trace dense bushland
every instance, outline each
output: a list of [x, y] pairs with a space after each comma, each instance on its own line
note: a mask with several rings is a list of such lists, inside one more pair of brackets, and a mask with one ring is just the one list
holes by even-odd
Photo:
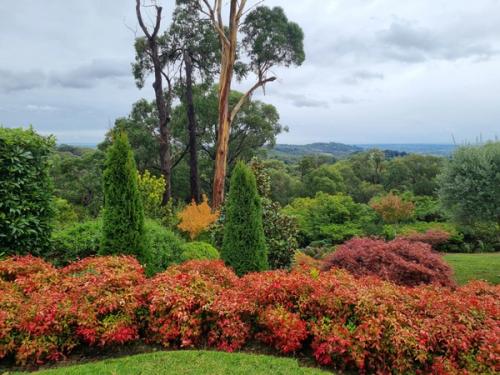
[[436, 284], [450, 287], [455, 285], [452, 276], [452, 271], [439, 254], [433, 252], [431, 245], [422, 242], [410, 241], [406, 239], [398, 239], [388, 242], [366, 238], [355, 238], [339, 246], [335, 252], [329, 255], [324, 259], [322, 269], [327, 270], [334, 268], [342, 268], [357, 276], [377, 276], [383, 279], [402, 285], [413, 286], [423, 284]]
[[51, 219], [53, 215], [52, 194], [52, 186], [49, 176], [49, 158], [55, 144], [55, 138], [41, 136], [31, 130], [0, 128], [0, 253], [13, 254], [28, 254], [41, 255], [50, 247]]
[[429, 373], [438, 374], [471, 373], [493, 373], [498, 370], [499, 357], [496, 347], [500, 338], [498, 323], [500, 316], [500, 287], [478, 282], [454, 289], [436, 286], [403, 287], [374, 278], [356, 278], [341, 270], [322, 272], [312, 269], [300, 268], [291, 272], [279, 271], [252, 273], [240, 278], [218, 261], [193, 261], [172, 267], [151, 279], [146, 279], [142, 268], [134, 259], [127, 257], [88, 258], [58, 270], [38, 258], [24, 257], [0, 260], [0, 357], [14, 356], [19, 363], [39, 363], [63, 359], [65, 355], [82, 346], [112, 346], [141, 339], [173, 348], [209, 346], [228, 351], [238, 350], [254, 340], [283, 353], [309, 352], [318, 363], [340, 369], [353, 369], [363, 373]]

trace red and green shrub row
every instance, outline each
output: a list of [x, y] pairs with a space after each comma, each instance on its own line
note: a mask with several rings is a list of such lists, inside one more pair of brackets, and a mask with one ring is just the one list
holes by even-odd
[[478, 282], [457, 289], [435, 286], [405, 287], [368, 277], [358, 279], [342, 270], [323, 272], [303, 267], [290, 272], [276, 271], [250, 274], [239, 278], [219, 261], [193, 261], [172, 267], [153, 278], [146, 279], [140, 266], [133, 258], [125, 257], [88, 258], [57, 270], [35, 257], [10, 258], [0, 263], [0, 358], [14, 354], [19, 364], [58, 360], [79, 345], [105, 346], [130, 342], [139, 338], [173, 348], [212, 347], [227, 351], [239, 350], [251, 341], [258, 341], [283, 353], [310, 352], [318, 363], [340, 369], [357, 369], [360, 373], [483, 374], [499, 372], [500, 308], [500, 287]]

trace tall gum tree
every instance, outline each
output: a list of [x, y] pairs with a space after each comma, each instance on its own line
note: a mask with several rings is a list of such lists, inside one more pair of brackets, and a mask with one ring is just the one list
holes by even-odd
[[190, 198], [199, 203], [201, 198], [200, 178], [198, 168], [198, 129], [193, 90], [196, 82], [210, 86], [216, 73], [217, 63], [220, 59], [219, 39], [214, 31], [209, 20], [200, 19], [200, 15], [197, 10], [192, 8], [192, 4], [181, 4], [176, 7], [173, 16], [173, 21], [168, 34], [169, 45], [165, 47], [170, 49], [169, 56], [172, 62], [178, 62], [180, 65], [178, 86], [180, 99], [185, 103], [189, 154], [190, 184]]
[[[222, 205], [224, 198], [224, 189], [227, 170], [228, 147], [231, 125], [244, 103], [255, 91], [276, 79], [270, 72], [272, 68], [281, 65], [286, 66], [302, 64], [305, 58], [303, 43], [304, 36], [301, 28], [295, 23], [289, 22], [282, 8], [277, 7], [273, 8], [262, 6], [247, 9], [247, 0], [229, 0], [229, 7], [228, 20], [224, 22], [223, 5], [222, 0], [178, 0], [179, 3], [189, 3], [195, 7], [210, 20], [220, 39], [221, 56], [219, 78], [219, 112], [215, 166], [213, 184], [212, 204], [214, 209], [218, 209]], [[251, 72], [255, 74], [257, 79], [254, 85], [245, 93], [234, 107], [229, 107], [229, 100], [235, 68], [242, 69], [243, 76]], [[244, 52], [247, 62], [237, 61], [241, 48]], [[244, 36], [242, 46], [238, 41], [238, 35], [241, 30]], [[242, 24], [242, 17], [246, 15], [245, 20]]]
[[[141, 0], [136, 0], [136, 15], [141, 29], [144, 34], [144, 38], [137, 38], [135, 43], [136, 53], [136, 61], [133, 65], [133, 70], [137, 85], [141, 89], [144, 85], [144, 79], [147, 74], [152, 73], [154, 77], [153, 86], [158, 114], [158, 118], [160, 165], [161, 172], [165, 179], [165, 188], [162, 201], [163, 204], [167, 204], [171, 197], [171, 177], [172, 165], [170, 143], [171, 136], [169, 126], [172, 90], [170, 78], [164, 71], [166, 63], [166, 59], [161, 52], [162, 38], [159, 34], [161, 25], [163, 7], [153, 4], [147, 7], [154, 8], [155, 14], [155, 19], [154, 26], [148, 28], [144, 21]], [[167, 91], [165, 94], [163, 82], [164, 78], [167, 83]]]

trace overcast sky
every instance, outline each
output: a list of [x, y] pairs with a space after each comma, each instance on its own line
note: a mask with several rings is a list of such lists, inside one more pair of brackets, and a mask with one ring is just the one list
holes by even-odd
[[[458, 142], [473, 141], [481, 135], [484, 139], [500, 136], [500, 0], [266, 0], [264, 4], [282, 6], [290, 19], [300, 24], [305, 32], [306, 61], [300, 68], [274, 69], [280, 79], [268, 86], [265, 97], [258, 93], [258, 98], [276, 105], [280, 113], [282, 125], [288, 125], [291, 131], [278, 137], [281, 143], [337, 142], [354, 143], [452, 143], [452, 134]], [[32, 124], [39, 132], [55, 134], [60, 142], [97, 143], [117, 117], [128, 115], [133, 103], [141, 97], [153, 98], [153, 88], [136, 89], [130, 65], [134, 58], [133, 42], [136, 23], [133, 0], [0, 0], [0, 124], [11, 127]], [[174, 0], [158, 0], [165, 8], [171, 10]], [[165, 24], [171, 12], [166, 12]]]

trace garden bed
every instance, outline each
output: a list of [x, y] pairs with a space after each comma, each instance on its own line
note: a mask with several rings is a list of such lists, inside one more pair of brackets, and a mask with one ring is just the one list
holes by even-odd
[[400, 373], [411, 371], [436, 374], [471, 373], [493, 373], [498, 370], [499, 357], [496, 351], [500, 336], [500, 287], [478, 282], [455, 288], [432, 286], [403, 287], [373, 277], [356, 278], [344, 271], [336, 270], [321, 272], [314, 269], [297, 269], [291, 272], [273, 271], [249, 274], [240, 278], [219, 261], [193, 261], [170, 267], [166, 272], [147, 279], [142, 268], [132, 257], [106, 257], [88, 258], [58, 270], [37, 257], [9, 258], [0, 262], [0, 355], [6, 361], [13, 357], [20, 366], [34, 366], [61, 361], [86, 346], [97, 349], [118, 348], [141, 341], [171, 349], [210, 348], [225, 351], [247, 350], [249, 345], [256, 342], [280, 354], [310, 358], [318, 364], [329, 368], [367, 373], [396, 371]]

